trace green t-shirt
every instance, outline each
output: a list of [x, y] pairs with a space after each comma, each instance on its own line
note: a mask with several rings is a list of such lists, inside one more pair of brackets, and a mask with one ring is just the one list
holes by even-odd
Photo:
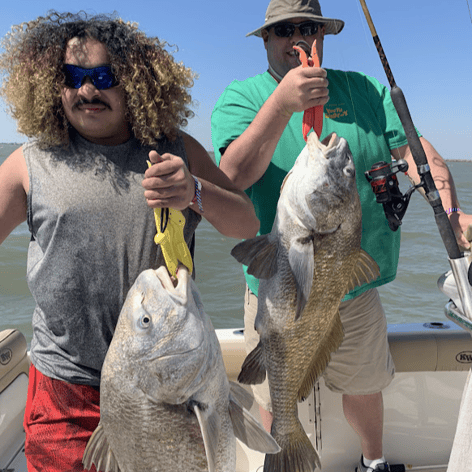
[[[407, 144], [407, 140], [387, 88], [374, 79], [361, 73], [327, 69], [330, 101], [324, 107], [322, 139], [334, 131], [349, 143], [356, 167], [357, 186], [362, 206], [362, 248], [375, 259], [379, 266], [381, 275], [376, 281], [357, 288], [348, 294], [345, 299], [353, 298], [370, 288], [388, 283], [395, 278], [398, 264], [400, 241], [400, 230], [394, 232], [389, 228], [382, 205], [377, 203], [371, 187], [364, 174], [377, 161], [391, 162], [391, 150]], [[212, 114], [212, 138], [216, 161], [220, 163], [221, 155], [231, 142], [240, 136], [250, 124], [263, 104], [276, 88], [277, 82], [266, 72], [243, 81], [233, 81], [225, 90], [216, 104]], [[303, 113], [295, 113], [290, 120], [279, 141], [269, 166], [262, 178], [246, 191], [253, 203], [261, 225], [259, 235], [271, 232], [282, 181], [291, 168], [305, 144], [302, 134], [302, 123]], [[247, 273], [244, 266], [246, 280], [253, 293], [258, 294], [258, 280]]]

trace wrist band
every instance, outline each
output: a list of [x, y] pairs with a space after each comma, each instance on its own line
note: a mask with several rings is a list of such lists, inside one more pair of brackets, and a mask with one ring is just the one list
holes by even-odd
[[192, 176], [195, 182], [195, 194], [192, 200], [189, 204], [190, 205], [194, 205], [192, 204], [197, 203], [200, 211], [202, 214], [204, 212], [202, 204], [201, 192], [202, 186], [201, 182], [193, 175]]
[[446, 210], [446, 214], [449, 215], [452, 213], [456, 212], [460, 212], [463, 211], [459, 208], [448, 208], [450, 209]]

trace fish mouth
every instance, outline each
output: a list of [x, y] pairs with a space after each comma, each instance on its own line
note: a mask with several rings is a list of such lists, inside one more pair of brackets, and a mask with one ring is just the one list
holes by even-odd
[[324, 151], [323, 154], [327, 156], [327, 155], [331, 149], [336, 148], [341, 138], [334, 132], [322, 140], [319, 144], [320, 149]]
[[160, 362], [164, 361], [178, 357], [185, 356], [198, 350], [201, 348], [204, 342], [204, 338], [202, 337], [199, 344], [198, 345], [187, 350], [183, 350], [179, 351], [169, 352], [155, 359], [155, 360]]
[[189, 281], [189, 277], [190, 275], [187, 267], [183, 264], [179, 264], [176, 275], [171, 277], [166, 267], [162, 266], [155, 270], [155, 274], [160, 282], [163, 288], [171, 294], [175, 296], [176, 295], [180, 298], [187, 300], [187, 288]]
[[[306, 155], [306, 159], [321, 163], [324, 167], [329, 159], [336, 154], [336, 150], [339, 144], [343, 138], [340, 137], [334, 132], [332, 132], [321, 141], [319, 139], [316, 133], [309, 133], [307, 141], [307, 146], [309, 151]], [[305, 161], [303, 165], [306, 165], [306, 161]]]
[[334, 133], [330, 133], [319, 145], [321, 150], [326, 159], [337, 158], [339, 165], [339, 167], [342, 171], [343, 177], [351, 178], [355, 178], [355, 174], [356, 174], [354, 162], [347, 141], [343, 138], [338, 136]]
[[[188, 269], [184, 264], [179, 264], [175, 277], [170, 275], [166, 267], [162, 266], [154, 271], [162, 286], [176, 302], [178, 302], [183, 305], [186, 305], [188, 301], [188, 285], [190, 282], [190, 274]], [[205, 336], [201, 336], [197, 345], [193, 346], [189, 349], [183, 350], [177, 350], [173, 352], [168, 352], [160, 357], [159, 360], [169, 359], [178, 356], [183, 356], [189, 353], [191, 353], [201, 348], [205, 341]], [[198, 341], [198, 334], [195, 334], [195, 337]]]

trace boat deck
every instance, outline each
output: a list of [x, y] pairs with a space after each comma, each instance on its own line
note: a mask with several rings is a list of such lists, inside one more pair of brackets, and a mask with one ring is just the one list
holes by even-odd
[[[389, 325], [388, 330], [389, 343], [396, 367], [396, 377], [384, 391], [384, 453], [392, 466], [392, 472], [408, 471], [437, 472], [445, 471], [454, 435], [463, 387], [472, 361], [472, 339], [469, 333], [459, 328], [452, 322], [441, 323]], [[26, 342], [20, 332], [8, 330], [0, 334], [0, 472], [27, 472], [23, 450], [24, 438], [22, 423], [27, 387], [28, 359]], [[358, 438], [347, 423], [342, 412], [342, 396], [328, 390], [321, 379], [308, 399], [299, 405], [299, 416], [309, 437], [320, 453], [323, 471], [336, 472], [353, 471], [360, 454]], [[230, 380], [235, 380], [245, 357], [243, 333], [241, 329], [217, 330], [224, 357], [225, 365]], [[261, 472], [265, 455], [252, 451], [238, 441], [237, 448], [237, 472]], [[254, 403], [250, 411], [259, 418], [258, 406]]]

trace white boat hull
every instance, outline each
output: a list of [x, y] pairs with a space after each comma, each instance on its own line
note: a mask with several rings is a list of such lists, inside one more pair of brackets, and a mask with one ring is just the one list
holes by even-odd
[[[395, 379], [384, 391], [384, 453], [390, 464], [399, 464], [396, 470], [445, 471], [453, 441], [463, 388], [472, 362], [472, 338], [467, 332], [460, 329], [453, 323], [432, 323], [427, 326], [420, 324], [389, 325], [389, 343], [396, 367]], [[345, 419], [342, 410], [342, 396], [330, 391], [321, 379], [308, 399], [299, 406], [299, 416], [314, 445], [321, 452], [322, 470], [333, 472], [353, 471], [360, 456], [360, 447], [358, 438]], [[218, 334], [223, 347], [228, 374], [233, 380], [239, 372], [239, 345], [244, 346], [242, 334], [235, 335], [233, 330], [223, 331], [219, 330]], [[263, 455], [250, 451], [243, 446], [242, 450], [248, 457], [238, 456], [238, 471], [256, 471], [263, 463]], [[257, 415], [257, 406], [252, 411]], [[246, 463], [252, 464], [246, 469]]]
[[[391, 464], [400, 464], [392, 472], [404, 470], [445, 471], [454, 435], [463, 387], [472, 361], [472, 337], [466, 332], [449, 323], [432, 323], [429, 327], [418, 324], [389, 325], [389, 341], [397, 372], [394, 380], [384, 392], [384, 453]], [[0, 334], [0, 394], [0, 471], [26, 472], [26, 463], [23, 450], [24, 436], [22, 420], [26, 396], [28, 358], [24, 338], [17, 332], [10, 333], [5, 337], [5, 331]], [[328, 390], [321, 379], [308, 399], [299, 405], [299, 415], [307, 433], [320, 453], [323, 471], [338, 472], [353, 471], [360, 455], [358, 438], [347, 423], [342, 412], [341, 396]], [[245, 357], [244, 342], [241, 330], [217, 330], [229, 379], [235, 380]], [[238, 443], [237, 452], [237, 472], [262, 471], [264, 456]], [[254, 404], [251, 411], [258, 417], [258, 407]]]

